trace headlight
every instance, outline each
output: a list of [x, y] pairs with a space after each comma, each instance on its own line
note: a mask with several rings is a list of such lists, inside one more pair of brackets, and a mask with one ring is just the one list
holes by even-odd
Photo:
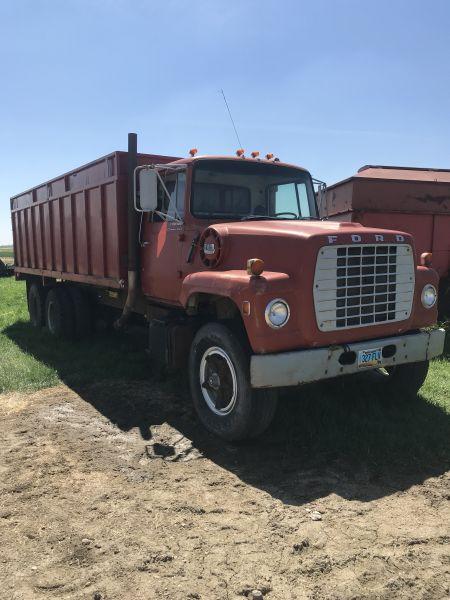
[[424, 285], [421, 295], [421, 299], [422, 303], [425, 308], [431, 308], [435, 305], [437, 298], [437, 291], [435, 287], [431, 284]]
[[270, 327], [275, 328], [279, 328], [285, 325], [289, 318], [290, 314], [290, 310], [288, 304], [284, 300], [280, 299], [275, 299], [268, 303], [265, 312], [265, 318], [266, 322]]

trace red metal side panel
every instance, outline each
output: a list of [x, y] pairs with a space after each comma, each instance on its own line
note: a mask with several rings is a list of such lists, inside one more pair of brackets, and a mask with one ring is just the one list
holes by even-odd
[[13, 239], [13, 243], [15, 250], [15, 264], [21, 264], [22, 260], [21, 255], [21, 246], [19, 242], [19, 237], [17, 221], [17, 213], [12, 213], [12, 225]]
[[75, 272], [75, 255], [74, 242], [73, 229], [72, 206], [72, 200], [70, 195], [67, 195], [62, 198], [61, 202], [63, 217], [64, 252], [65, 256], [65, 270], [68, 272]]
[[[118, 207], [119, 203], [117, 197], [117, 191], [118, 185], [114, 184], [107, 184], [104, 188], [104, 219], [105, 253], [106, 275], [109, 277], [120, 278], [125, 276], [121, 269], [120, 260], [120, 248], [124, 248], [126, 243], [123, 236], [124, 227], [119, 227], [119, 223], [118, 216], [119, 212]], [[121, 222], [126, 223], [126, 221]]]
[[321, 211], [321, 216], [332, 216], [352, 210], [353, 186], [353, 181], [349, 180], [328, 189], [326, 193], [325, 202], [325, 206], [318, 207]]
[[449, 276], [450, 272], [450, 214], [448, 215], [435, 215], [434, 220], [433, 243], [433, 267], [437, 270], [441, 277]]
[[86, 225], [85, 192], [82, 191], [74, 194], [74, 213], [76, 225], [75, 230], [76, 252], [77, 273], [82, 274], [89, 274], [88, 238], [88, 233]]
[[42, 231], [40, 215], [40, 205], [35, 206], [31, 207], [33, 218], [32, 217], [34, 228], [35, 245], [36, 257], [36, 261], [35, 266], [40, 269], [44, 268], [43, 252], [42, 235]]
[[54, 269], [60, 272], [64, 271], [63, 241], [61, 225], [60, 203], [59, 199], [50, 201], [50, 209], [52, 228], [52, 238], [55, 262]]
[[362, 224], [365, 226], [384, 229], [389, 229], [408, 232], [414, 237], [417, 263], [419, 263], [420, 255], [424, 252], [431, 252], [433, 243], [433, 215], [423, 215], [399, 213], [367, 212], [355, 212], [353, 215], [353, 220]]
[[46, 259], [44, 268], [48, 270], [53, 270], [53, 250], [51, 233], [50, 214], [50, 206], [48, 202], [40, 205], [42, 208], [44, 230], [43, 234], [44, 238], [44, 252]]
[[27, 236], [26, 219], [26, 212], [24, 209], [20, 214], [21, 243], [23, 247], [24, 257], [24, 266], [30, 267], [29, 255], [28, 240]]
[[87, 207], [88, 231], [91, 232], [90, 242], [91, 262], [91, 270], [93, 275], [104, 277], [105, 273], [104, 256], [104, 250], [103, 245], [104, 241], [104, 224], [102, 211], [101, 190], [100, 186], [88, 190], [87, 196]]

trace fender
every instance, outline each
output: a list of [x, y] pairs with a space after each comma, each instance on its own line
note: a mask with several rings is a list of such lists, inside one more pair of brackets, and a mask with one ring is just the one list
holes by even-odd
[[[292, 280], [288, 274], [280, 272], [265, 272], [259, 277], [249, 276], [245, 270], [230, 270], [228, 271], [206, 271], [189, 274], [183, 281], [180, 299], [183, 306], [187, 307], [190, 298], [195, 294], [200, 293], [229, 298], [234, 302], [242, 317], [253, 353], [261, 353], [279, 350], [294, 336], [298, 333], [294, 324], [295, 318], [274, 336], [274, 330], [268, 327], [265, 322], [264, 315], [266, 305], [271, 300], [278, 297], [282, 297], [293, 307], [295, 303], [295, 287]], [[242, 309], [243, 301], [250, 302], [250, 314], [244, 314]]]
[[240, 303], [245, 300], [252, 302], [255, 296], [278, 292], [288, 292], [292, 290], [292, 283], [288, 274], [277, 272], [264, 272], [260, 277], [249, 276], [245, 270], [231, 270], [227, 271], [205, 271], [188, 274], [183, 281], [180, 297], [181, 304], [186, 307], [189, 299], [193, 294], [200, 293], [226, 297], [232, 299], [241, 310]]
[[429, 283], [435, 286], [438, 291], [439, 285], [439, 275], [435, 269], [423, 266], [417, 266], [416, 271], [414, 303], [411, 320], [411, 329], [417, 329], [429, 326], [430, 320], [430, 316], [436, 323], [438, 315], [438, 305], [437, 301], [433, 308], [428, 309], [423, 306], [421, 300], [421, 294], [424, 286]]

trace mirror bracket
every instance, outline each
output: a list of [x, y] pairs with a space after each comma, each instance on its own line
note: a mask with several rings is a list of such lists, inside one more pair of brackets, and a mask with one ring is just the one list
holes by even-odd
[[[134, 188], [133, 192], [134, 202], [134, 207], [137, 212], [152, 212], [156, 214], [164, 220], [170, 220], [175, 222], [182, 223], [183, 221], [177, 212], [176, 216], [169, 215], [158, 210], [155, 204], [155, 208], [147, 210], [143, 209], [138, 202], [138, 196], [137, 183], [140, 172], [144, 170], [153, 170], [156, 175], [156, 184], [160, 183], [166, 195], [170, 200], [170, 195], [164, 182], [159, 172], [161, 170], [182, 171], [186, 170], [186, 165], [178, 165], [174, 166], [153, 164], [151, 165], [141, 165], [135, 168], [133, 176]], [[155, 196], [157, 192], [155, 189]]]

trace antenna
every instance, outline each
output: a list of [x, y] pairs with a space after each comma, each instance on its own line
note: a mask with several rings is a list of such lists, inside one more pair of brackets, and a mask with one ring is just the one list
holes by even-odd
[[242, 148], [242, 144], [239, 137], [233, 118], [226, 98], [223, 89], [220, 90], [224, 100], [230, 119], [236, 135], [239, 146], [239, 148]]

